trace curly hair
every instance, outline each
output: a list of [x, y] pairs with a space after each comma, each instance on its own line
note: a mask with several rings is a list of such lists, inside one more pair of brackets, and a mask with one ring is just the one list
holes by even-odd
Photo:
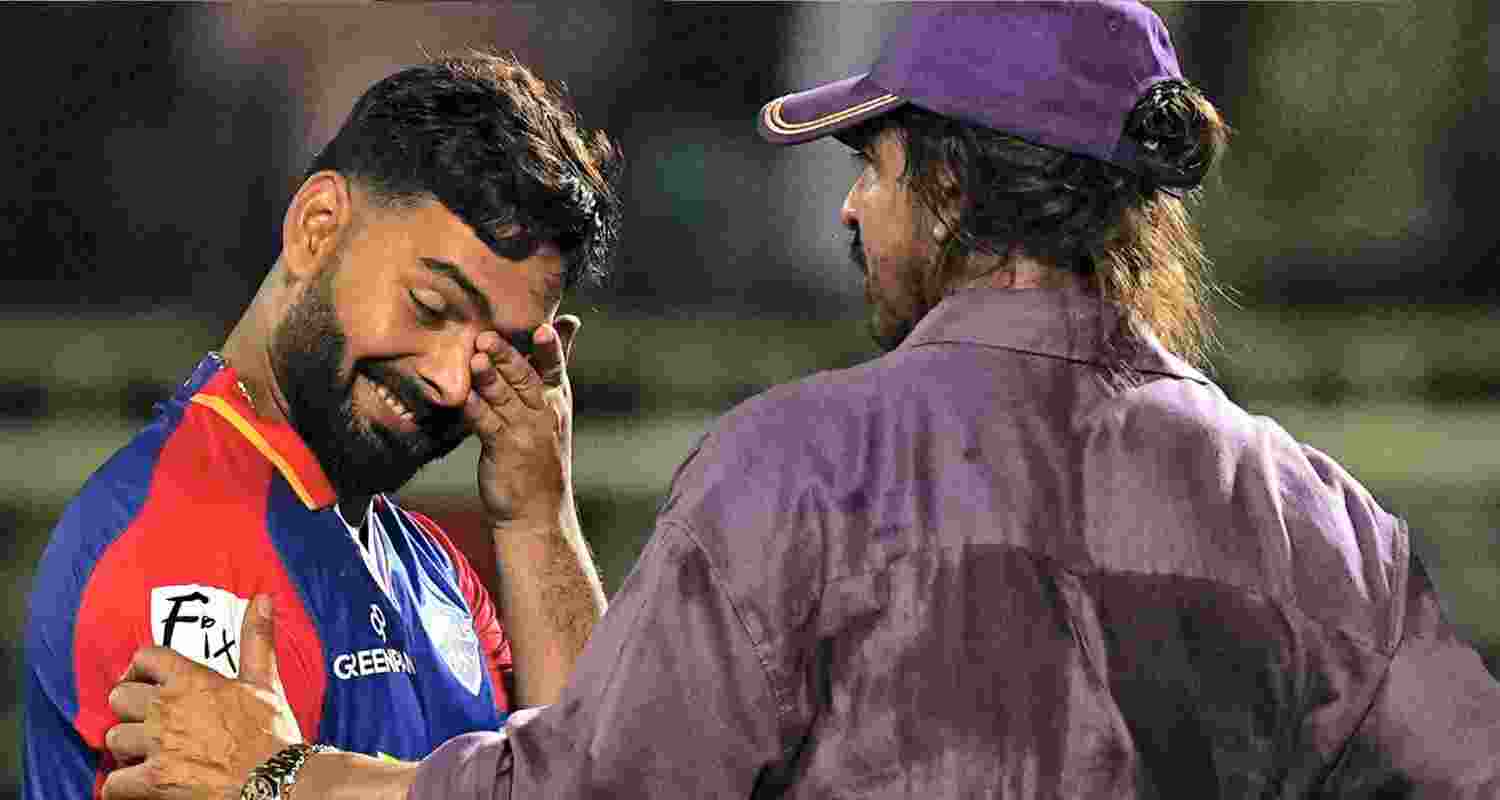
[[563, 287], [599, 282], [605, 275], [618, 240], [621, 211], [615, 188], [621, 166], [619, 152], [604, 134], [582, 129], [561, 90], [548, 85], [511, 57], [475, 52], [467, 55], [444, 57], [400, 71], [374, 84], [362, 95], [335, 136], [314, 159], [306, 175], [330, 169], [361, 183], [379, 203], [392, 206], [434, 198], [462, 220], [496, 253], [513, 261], [528, 258], [543, 242], [554, 242], [564, 256]]
[[1209, 276], [1209, 264], [1183, 200], [1197, 198], [1199, 183], [1227, 145], [1228, 129], [1210, 102], [1186, 81], [1171, 80], [1155, 85], [1139, 102], [1126, 122], [1125, 133], [1137, 148], [1137, 172], [1110, 163], [1037, 145], [995, 130], [943, 116], [912, 105], [872, 119], [839, 137], [859, 150], [889, 130], [900, 136], [906, 155], [903, 177], [919, 204], [950, 231], [924, 289], [937, 298], [971, 275], [965, 273], [971, 255], [993, 255], [1005, 260], [1014, 248], [1047, 264], [1084, 276], [1101, 295], [1126, 310], [1121, 325], [1149, 329], [1165, 346], [1191, 362], [1203, 364], [1213, 335], [1209, 298], [1216, 289]]

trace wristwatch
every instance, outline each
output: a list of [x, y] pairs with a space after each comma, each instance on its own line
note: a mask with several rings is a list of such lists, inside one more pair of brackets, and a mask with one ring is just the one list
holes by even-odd
[[287, 800], [299, 770], [311, 755], [335, 750], [329, 745], [299, 743], [286, 747], [252, 770], [239, 795], [240, 800]]

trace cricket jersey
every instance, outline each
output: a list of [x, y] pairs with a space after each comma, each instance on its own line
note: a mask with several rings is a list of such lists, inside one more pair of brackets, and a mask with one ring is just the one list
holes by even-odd
[[304, 738], [356, 752], [417, 760], [455, 734], [499, 727], [508, 706], [502, 676], [510, 670], [510, 650], [491, 601], [471, 566], [434, 522], [376, 495], [363, 520], [344, 521], [335, 506], [336, 495], [310, 450], [290, 426], [258, 418], [227, 363], [210, 353], [146, 428], [95, 473], [66, 509], [39, 564], [30, 599], [25, 696], [24, 795], [27, 800], [94, 797], [113, 763], [103, 743], [106, 730], [117, 722], [106, 698], [139, 647], [163, 645], [227, 676], [238, 675], [240, 626], [251, 597], [267, 592], [274, 600], [278, 670]]

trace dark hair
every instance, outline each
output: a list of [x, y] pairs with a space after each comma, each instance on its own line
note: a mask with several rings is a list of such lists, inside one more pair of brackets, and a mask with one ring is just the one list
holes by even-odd
[[1122, 325], [1147, 327], [1170, 349], [1192, 362], [1203, 363], [1213, 331], [1207, 297], [1215, 290], [1208, 277], [1208, 263], [1180, 195], [1195, 197], [1201, 180], [1227, 144], [1228, 129], [1210, 102], [1187, 82], [1174, 80], [1155, 85], [1139, 102], [1126, 122], [1125, 133], [1139, 148], [1139, 173], [1096, 159], [1036, 145], [998, 131], [939, 115], [911, 104], [867, 122], [840, 138], [861, 149], [888, 129], [900, 135], [906, 150], [905, 179], [919, 202], [951, 231], [927, 288], [931, 297], [939, 297], [963, 277], [968, 257], [976, 253], [1007, 256], [1015, 246], [1032, 258], [1088, 277], [1101, 294], [1126, 310]]
[[543, 242], [555, 242], [564, 256], [564, 287], [603, 279], [618, 238], [620, 209], [614, 188], [621, 164], [618, 152], [604, 134], [581, 129], [561, 90], [552, 88], [512, 58], [476, 52], [462, 57], [444, 57], [400, 71], [374, 84], [359, 99], [339, 131], [313, 161], [306, 175], [325, 170], [337, 171], [366, 187], [378, 202], [391, 205], [434, 198], [461, 219], [496, 253], [513, 261], [530, 257]]

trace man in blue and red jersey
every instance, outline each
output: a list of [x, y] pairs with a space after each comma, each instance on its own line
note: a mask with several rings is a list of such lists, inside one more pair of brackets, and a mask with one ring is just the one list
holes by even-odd
[[[555, 314], [565, 287], [601, 275], [616, 238], [619, 215], [612, 185], [618, 155], [604, 135], [580, 130], [562, 95], [509, 58], [478, 55], [437, 60], [399, 72], [372, 86], [312, 166], [285, 213], [280, 256], [220, 352], [208, 354], [144, 430], [96, 472], [66, 509], [38, 568], [28, 616], [24, 796], [29, 799], [94, 797], [115, 764], [106, 749], [110, 692], [139, 646], [164, 646], [232, 678], [240, 670], [239, 630], [252, 595], [271, 594], [282, 636], [278, 649], [281, 678], [302, 736], [359, 752], [414, 760], [460, 732], [497, 728], [511, 709], [553, 700], [605, 603], [575, 516], [570, 479], [571, 402], [563, 366], [579, 321]], [[430, 519], [403, 509], [391, 495], [425, 464], [448, 453], [472, 432], [482, 441], [477, 478], [501, 571], [495, 603], [459, 551]]]

